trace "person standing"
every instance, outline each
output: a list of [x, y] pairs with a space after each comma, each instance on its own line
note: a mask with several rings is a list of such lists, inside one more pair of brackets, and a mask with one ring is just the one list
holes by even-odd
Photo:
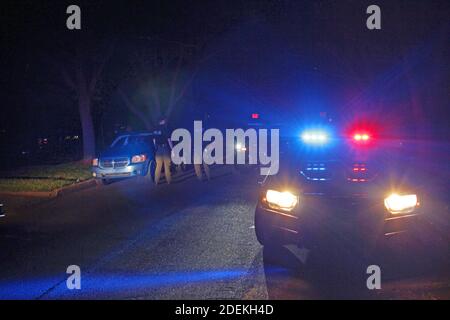
[[161, 173], [162, 168], [164, 165], [164, 172], [167, 183], [170, 184], [171, 182], [171, 151], [173, 146], [170, 138], [170, 134], [167, 125], [167, 118], [161, 118], [158, 125], [158, 129], [157, 129], [160, 133], [160, 135], [156, 136], [154, 140], [156, 148], [155, 161], [156, 159], [155, 180], [155, 184], [158, 185]]
[[[202, 166], [205, 173], [207, 180], [211, 179], [210, 173], [210, 169], [207, 163], [206, 164], [203, 158], [203, 153], [205, 149], [205, 145], [203, 142], [202, 149], [202, 154], [198, 155], [194, 153], [194, 169], [198, 180], [203, 180]], [[208, 126], [207, 125], [207, 120], [209, 119], [209, 115], [205, 114], [203, 117], [202, 124], [203, 128]], [[202, 135], [202, 131], [196, 134], [198, 134]], [[195, 136], [195, 131], [194, 134]]]
[[202, 164], [195, 164], [194, 162], [194, 169], [198, 180], [202, 180], [203, 179], [202, 166], [205, 173], [207, 180], [209, 180], [211, 179], [209, 166], [203, 161]]

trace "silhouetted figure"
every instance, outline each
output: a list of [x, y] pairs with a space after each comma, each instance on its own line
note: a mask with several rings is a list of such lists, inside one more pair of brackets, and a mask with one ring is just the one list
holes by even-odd
[[155, 140], [156, 151], [155, 158], [156, 162], [155, 177], [155, 184], [158, 185], [163, 165], [164, 165], [164, 171], [167, 183], [170, 184], [171, 182], [171, 168], [170, 170], [171, 162], [171, 156], [172, 142], [170, 138], [170, 134], [167, 125], [167, 121], [165, 118], [161, 118], [158, 127], [158, 131], [160, 131], [160, 135], [156, 136], [154, 140]]

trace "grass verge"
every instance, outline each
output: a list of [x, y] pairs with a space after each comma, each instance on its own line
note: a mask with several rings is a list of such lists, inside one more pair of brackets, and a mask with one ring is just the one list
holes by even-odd
[[91, 178], [90, 165], [82, 162], [71, 162], [57, 165], [33, 166], [25, 167], [7, 171], [0, 172], [0, 192], [23, 192], [44, 191], [42, 192], [52, 191], [62, 187], [86, 180]]

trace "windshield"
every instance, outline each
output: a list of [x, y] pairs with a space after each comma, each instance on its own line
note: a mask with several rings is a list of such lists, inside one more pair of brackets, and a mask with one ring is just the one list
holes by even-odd
[[149, 146], [153, 145], [153, 140], [152, 136], [148, 135], [130, 135], [128, 136], [124, 136], [117, 139], [112, 145], [112, 147], [122, 147], [134, 145], [145, 145]]

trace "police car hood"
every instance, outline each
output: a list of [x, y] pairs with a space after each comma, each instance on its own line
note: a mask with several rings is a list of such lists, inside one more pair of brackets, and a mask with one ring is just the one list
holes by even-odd
[[278, 174], [274, 176], [268, 177], [265, 184], [267, 188], [273, 188], [277, 190], [289, 190], [301, 194], [316, 195], [334, 197], [352, 197], [377, 198], [384, 197], [390, 192], [397, 190], [404, 192], [417, 192], [424, 187], [424, 181], [420, 181], [419, 177], [416, 173], [416, 169], [410, 168], [404, 164], [393, 161], [377, 159], [362, 160], [347, 158], [341, 158], [339, 159], [315, 159], [309, 160], [303, 159], [299, 159], [297, 163], [295, 161], [291, 161], [286, 164], [280, 164], [280, 170]]

